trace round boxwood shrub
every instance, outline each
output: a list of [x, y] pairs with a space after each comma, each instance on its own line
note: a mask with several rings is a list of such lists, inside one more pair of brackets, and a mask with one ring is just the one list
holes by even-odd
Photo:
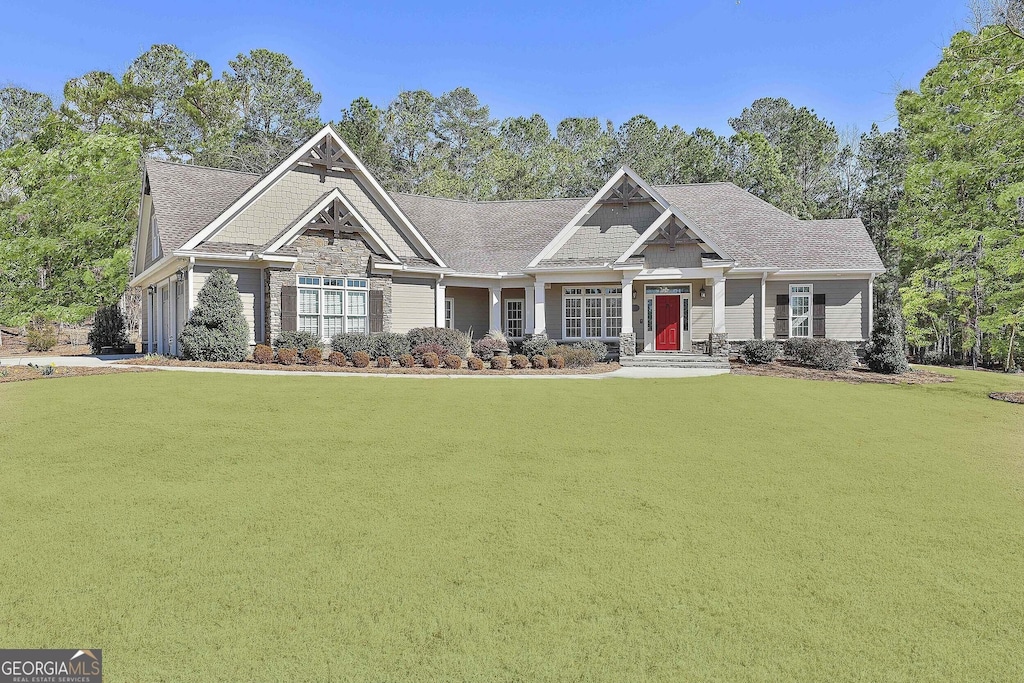
[[457, 369], [461, 368], [462, 364], [462, 358], [455, 354], [449, 354], [444, 357], [444, 366], [449, 369]]
[[423, 352], [422, 359], [422, 363], [425, 368], [437, 368], [439, 365], [439, 358], [438, 354], [431, 351]]
[[269, 345], [261, 344], [256, 346], [253, 352], [253, 360], [258, 364], [267, 364], [273, 362], [274, 358], [274, 353], [272, 348]]
[[249, 353], [249, 329], [243, 314], [243, 307], [237, 287], [230, 274], [225, 269], [217, 269], [212, 272], [197, 295], [197, 303], [182, 331], [179, 340], [182, 356], [189, 360], [208, 361], [243, 361]]
[[415, 366], [415, 357], [408, 353], [404, 353], [399, 358], [399, 363], [401, 367], [406, 368], [411, 368]]
[[480, 371], [484, 369], [485, 365], [483, 361], [479, 358], [474, 356], [475, 357], [470, 357], [467, 361], [467, 365], [470, 370], [475, 371]]
[[344, 367], [347, 363], [347, 359], [345, 354], [336, 351], [332, 351], [328, 357], [328, 361], [331, 365], [339, 367]]
[[774, 340], [756, 340], [748, 340], [743, 346], [741, 350], [740, 355], [745, 362], [749, 364], [765, 364], [774, 362], [779, 355], [780, 351], [778, 342]]
[[360, 368], [365, 368], [369, 366], [370, 362], [370, 357], [368, 353], [364, 351], [357, 351], [352, 354], [352, 362], [355, 367]]
[[548, 368], [549, 364], [549, 360], [546, 356], [539, 354], [533, 356], [532, 361], [533, 367], [536, 369], [544, 369]]
[[551, 368], [559, 369], [563, 369], [565, 366], [565, 361], [562, 355], [557, 354], [553, 354], [548, 357], [549, 363]]
[[833, 339], [821, 340], [812, 359], [811, 365], [824, 370], [837, 371], [850, 369], [856, 361], [856, 355], [849, 344]]
[[493, 356], [490, 362], [491, 368], [495, 370], [507, 370], [510, 362], [508, 356]]
[[319, 336], [306, 331], [281, 331], [274, 342], [275, 348], [291, 348], [296, 350], [300, 354], [310, 348], [322, 349], [322, 343]]
[[390, 356], [384, 355], [380, 355], [376, 357], [376, 364], [378, 368], [390, 368], [392, 364], [392, 360]]
[[282, 348], [277, 350], [277, 358], [279, 363], [283, 365], [293, 365], [296, 363], [298, 355], [295, 349], [286, 348]]
[[88, 335], [87, 339], [93, 354], [100, 354], [103, 347], [114, 347], [119, 348], [129, 345], [125, 322], [120, 308], [117, 304], [109, 306], [102, 306], [96, 312], [93, 325]]
[[301, 356], [305, 364], [313, 366], [320, 365], [323, 359], [320, 347], [316, 346], [311, 346], [301, 352]]
[[513, 368], [518, 369], [526, 369], [530, 367], [530, 361], [527, 356], [520, 354], [516, 354], [511, 357], [511, 364]]

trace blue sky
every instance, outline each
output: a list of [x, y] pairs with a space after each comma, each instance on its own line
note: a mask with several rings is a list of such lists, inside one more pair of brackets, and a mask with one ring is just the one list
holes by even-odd
[[401, 89], [427, 89], [437, 93], [460, 85], [471, 87], [498, 117], [542, 113], [552, 125], [565, 116], [598, 116], [620, 123], [635, 113], [645, 113], [660, 123], [729, 131], [727, 119], [759, 96], [785, 96], [796, 104], [809, 106], [841, 127], [894, 126], [893, 95], [899, 87], [914, 87], [936, 62], [947, 39], [965, 24], [967, 0], [695, 0], [675, 2], [493, 2], [462, 6], [418, 2], [186, 1], [169, 3], [53, 1], [10, 2], [0, 29], [0, 82], [41, 90], [58, 99], [65, 80], [90, 70], [118, 72], [153, 43], [168, 42], [210, 62], [219, 73], [236, 54], [261, 46], [288, 54], [323, 95], [322, 117], [332, 120], [354, 97], [365, 96], [383, 106]]

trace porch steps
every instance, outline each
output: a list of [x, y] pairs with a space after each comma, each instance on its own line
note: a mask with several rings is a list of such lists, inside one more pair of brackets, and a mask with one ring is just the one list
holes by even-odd
[[730, 369], [728, 358], [710, 356], [705, 354], [681, 352], [645, 352], [634, 356], [620, 356], [619, 363], [624, 367], [653, 367], [676, 368], [709, 369]]

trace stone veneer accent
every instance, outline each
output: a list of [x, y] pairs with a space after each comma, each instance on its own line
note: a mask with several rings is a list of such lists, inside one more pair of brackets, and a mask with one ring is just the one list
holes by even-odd
[[624, 332], [619, 334], [619, 356], [636, 356], [636, 335], [632, 332]]
[[712, 356], [729, 357], [729, 350], [728, 333], [710, 333], [708, 340], [708, 354]]
[[269, 268], [265, 269], [266, 295], [264, 299], [266, 303], [265, 319], [266, 339], [272, 342], [281, 329], [281, 286], [286, 285], [295, 285], [297, 274], [336, 277], [354, 276], [367, 279], [369, 289], [383, 291], [384, 316], [383, 327], [385, 331], [391, 331], [392, 287], [390, 275], [370, 274], [370, 260], [372, 253], [363, 240], [355, 236], [345, 235], [335, 238], [327, 233], [307, 232], [296, 239], [293, 244], [297, 251], [298, 262], [290, 268]]

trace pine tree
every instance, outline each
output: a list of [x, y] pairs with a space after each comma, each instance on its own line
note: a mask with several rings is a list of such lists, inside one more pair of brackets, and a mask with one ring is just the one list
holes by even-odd
[[179, 338], [183, 357], [190, 360], [209, 361], [241, 361], [246, 358], [249, 348], [249, 330], [242, 313], [242, 302], [236, 285], [228, 272], [222, 269], [213, 271], [197, 296], [197, 303]]

